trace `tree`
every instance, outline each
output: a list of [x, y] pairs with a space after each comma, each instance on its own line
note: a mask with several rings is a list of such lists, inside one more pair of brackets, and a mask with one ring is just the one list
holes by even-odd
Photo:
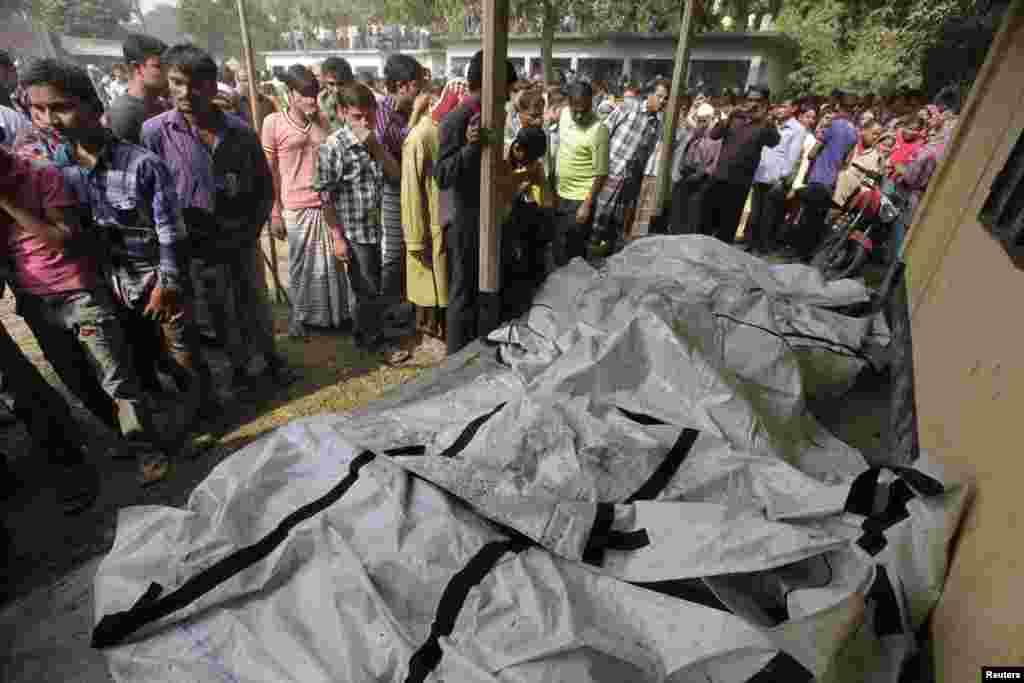
[[149, 12], [145, 14], [145, 32], [152, 36], [157, 38], [170, 45], [182, 42], [186, 39], [179, 22], [179, 12], [177, 7], [169, 4], [159, 4]]
[[29, 0], [28, 10], [39, 24], [49, 31], [84, 37], [102, 38], [119, 36], [122, 32], [119, 24], [129, 21], [133, 15], [133, 8], [131, 0]]
[[835, 87], [874, 92], [889, 92], [902, 87], [920, 87], [922, 83], [922, 66], [925, 54], [940, 42], [944, 25], [968, 17], [977, 10], [977, 0], [791, 0], [785, 0], [777, 21], [778, 29], [791, 36], [800, 46], [799, 66], [789, 77], [794, 92], [827, 92]]
[[[242, 54], [242, 47], [237, 4], [232, 0], [180, 0], [178, 7], [180, 28], [192, 37], [194, 42], [216, 56], [238, 56]], [[277, 49], [281, 44], [281, 33], [286, 30], [284, 22], [277, 18], [272, 19], [260, 2], [250, 2], [246, 6], [250, 37], [255, 51]]]

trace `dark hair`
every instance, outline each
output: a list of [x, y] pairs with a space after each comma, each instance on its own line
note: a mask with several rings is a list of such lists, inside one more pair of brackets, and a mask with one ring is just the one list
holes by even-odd
[[662, 78], [654, 81], [651, 88], [652, 94], [660, 86], [665, 88], [666, 91], [671, 92], [671, 82], [667, 79]]
[[167, 45], [162, 41], [151, 36], [139, 34], [131, 34], [124, 40], [122, 50], [125, 61], [128, 65], [139, 64], [144, 64], [146, 60], [152, 57], [159, 57], [167, 50]]
[[341, 57], [332, 56], [327, 58], [321, 66], [321, 74], [333, 74], [340, 83], [345, 83], [355, 80], [351, 66], [347, 60]]
[[384, 69], [384, 78], [388, 90], [394, 90], [398, 83], [419, 80], [423, 71], [422, 67], [417, 60], [408, 55], [402, 54], [394, 54], [387, 58]]
[[0, 48], [0, 67], [14, 68], [14, 63], [8, 51]]
[[[481, 50], [474, 54], [471, 60], [467, 74], [467, 79], [470, 90], [481, 90], [483, 82], [483, 51]], [[513, 84], [519, 79], [514, 65], [509, 59], [507, 62], [507, 75], [506, 80], [507, 84]]]
[[531, 162], [537, 160], [544, 156], [547, 148], [547, 136], [543, 129], [530, 127], [521, 128], [512, 145], [519, 144], [526, 150], [526, 161]]
[[959, 94], [955, 86], [950, 85], [942, 89], [934, 98], [934, 104], [944, 110], [950, 110], [955, 114], [960, 114], [961, 103]]
[[90, 106], [97, 112], [103, 112], [103, 105], [86, 70], [72, 63], [49, 58], [35, 59], [21, 70], [19, 81], [22, 87], [27, 88], [34, 86], [52, 86], [64, 94], [78, 98], [82, 102]]
[[302, 94], [306, 94], [318, 91], [319, 85], [315, 76], [309, 68], [301, 64], [295, 64], [287, 69], [280, 79], [288, 88]]
[[367, 109], [376, 106], [376, 97], [370, 88], [364, 84], [355, 81], [342, 85], [339, 92], [339, 102], [341, 106], [350, 107], [355, 107], [361, 109]]
[[593, 89], [591, 85], [584, 81], [576, 81], [569, 85], [566, 90], [567, 97], [572, 98], [578, 98], [582, 97], [591, 98], [593, 97]]
[[175, 68], [196, 80], [217, 82], [218, 70], [216, 63], [209, 54], [200, 48], [190, 43], [181, 43], [170, 47], [163, 53], [162, 58], [163, 65], [168, 69]]

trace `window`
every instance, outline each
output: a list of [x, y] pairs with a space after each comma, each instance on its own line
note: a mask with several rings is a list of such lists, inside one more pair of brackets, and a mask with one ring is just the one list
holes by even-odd
[[979, 215], [979, 221], [988, 227], [989, 231], [999, 240], [1010, 255], [1016, 257], [1024, 255], [1024, 135], [1020, 135], [1005, 165], [994, 180], [988, 197]]

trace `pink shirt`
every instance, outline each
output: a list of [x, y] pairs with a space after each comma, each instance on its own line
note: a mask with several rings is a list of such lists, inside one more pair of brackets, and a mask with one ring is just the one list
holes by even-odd
[[[98, 284], [97, 270], [92, 259], [86, 256], [70, 257], [63, 252], [55, 252], [40, 239], [26, 233], [17, 226], [6, 212], [0, 211], [0, 231], [14, 265], [16, 286], [23, 291], [37, 296], [93, 288]], [[34, 166], [32, 162], [16, 158], [12, 174], [18, 177], [16, 202], [18, 206], [31, 209], [39, 218], [45, 218], [46, 209], [71, 208], [77, 206], [77, 200], [65, 184], [59, 170], [54, 167]], [[76, 233], [73, 238], [82, 236]]]
[[274, 175], [275, 189], [277, 195], [273, 211], [275, 217], [280, 216], [282, 209], [318, 208], [322, 205], [319, 194], [313, 190], [312, 185], [319, 148], [326, 138], [324, 130], [317, 122], [301, 127], [283, 112], [275, 112], [265, 117], [262, 126], [262, 144]]

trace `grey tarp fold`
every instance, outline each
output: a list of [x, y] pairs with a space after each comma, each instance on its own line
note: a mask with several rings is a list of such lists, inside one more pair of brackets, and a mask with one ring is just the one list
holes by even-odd
[[[337, 502], [299, 524], [263, 559], [106, 653], [118, 681], [405, 681], [412, 662], [432, 661], [427, 681], [744, 681], [785, 669], [827, 680], [894, 681], [901, 661], [913, 649], [911, 634], [937, 599], [944, 579], [947, 548], [967, 493], [924, 459], [914, 465], [945, 488], [919, 492], [900, 471], [870, 471], [860, 454], [825, 431], [806, 410], [805, 375], [815, 373], [814, 391], [830, 392], [850, 385], [874, 345], [884, 345], [888, 332], [880, 320], [847, 318], [833, 309], [866, 300], [865, 287], [853, 281], [825, 283], [809, 267], [768, 265], [708, 237], [655, 238], [638, 241], [597, 270], [578, 260], [550, 276], [527, 316], [493, 333], [485, 357], [431, 377], [403, 399], [347, 415], [327, 415], [293, 422], [220, 463], [181, 509], [146, 507], [122, 511], [115, 546], [96, 574], [97, 618], [130, 609], [154, 582], [167, 593], [235, 551], [266, 537], [282, 519], [332, 490], [360, 452], [376, 453]], [[461, 585], [480, 552], [495, 553], [474, 585]], [[841, 663], [854, 652], [867, 652], [868, 671], [843, 671]], [[654, 477], [663, 477], [651, 501], [631, 497]], [[688, 446], [671, 468], [663, 464], [682, 440]], [[851, 512], [851, 487], [857, 490], [869, 503]], [[444, 604], [445, 590], [461, 604]]]

